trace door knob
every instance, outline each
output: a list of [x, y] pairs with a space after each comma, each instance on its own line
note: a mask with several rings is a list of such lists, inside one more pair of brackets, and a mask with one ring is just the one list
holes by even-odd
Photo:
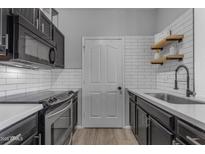
[[122, 90], [122, 87], [120, 86], [119, 85], [118, 90]]
[[120, 86], [117, 88], [120, 92], [121, 95], [122, 93], [122, 87]]

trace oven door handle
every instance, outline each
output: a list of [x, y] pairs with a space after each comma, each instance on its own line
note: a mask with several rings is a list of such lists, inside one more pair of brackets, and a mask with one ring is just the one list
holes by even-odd
[[199, 138], [193, 138], [189, 136], [186, 136], [186, 139], [190, 141], [192, 144], [197, 145], [202, 145], [196, 140], [199, 140]]
[[52, 114], [47, 116], [47, 118], [51, 118], [51, 117], [55, 116], [64, 112], [71, 107], [72, 103], [71, 103], [63, 109]]
[[16, 140], [21, 138], [22, 136], [22, 134], [17, 134], [19, 135], [14, 136], [8, 141], [5, 143], [3, 144], [5, 145], [9, 145], [16, 141]]

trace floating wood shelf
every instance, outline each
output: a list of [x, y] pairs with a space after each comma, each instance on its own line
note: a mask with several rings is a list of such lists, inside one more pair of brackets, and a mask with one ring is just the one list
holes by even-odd
[[162, 56], [158, 59], [155, 59], [151, 61], [151, 64], [159, 64], [163, 65], [166, 61], [171, 60], [179, 60], [179, 61], [183, 60], [184, 56], [183, 54], [180, 54], [176, 55], [170, 55]]
[[163, 48], [164, 47], [173, 42], [174, 41], [182, 42], [181, 41], [183, 40], [184, 36], [185, 35], [171, 35], [165, 38], [153, 45], [151, 47], [152, 50], [162, 50]]
[[184, 56], [183, 54], [180, 54], [176, 55], [168, 55], [166, 56], [166, 60], [180, 60], [178, 61], [183, 60]]
[[151, 61], [151, 64], [159, 64], [163, 65], [166, 59], [165, 56], [160, 57], [159, 59], [155, 59]]

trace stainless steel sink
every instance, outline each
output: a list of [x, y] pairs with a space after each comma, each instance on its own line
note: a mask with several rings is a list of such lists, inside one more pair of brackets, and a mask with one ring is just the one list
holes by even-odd
[[176, 104], [205, 104], [205, 102], [203, 102], [195, 100], [188, 99], [181, 97], [165, 93], [144, 93], [146, 94], [161, 100], [165, 101], [169, 103]]

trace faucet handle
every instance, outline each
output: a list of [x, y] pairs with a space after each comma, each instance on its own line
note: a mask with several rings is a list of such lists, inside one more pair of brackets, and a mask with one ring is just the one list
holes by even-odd
[[190, 97], [190, 95], [195, 96], [196, 96], [196, 92], [192, 91], [188, 89], [186, 93], [187, 97]]
[[196, 92], [194, 91], [193, 90], [192, 94], [195, 98], [196, 95]]

